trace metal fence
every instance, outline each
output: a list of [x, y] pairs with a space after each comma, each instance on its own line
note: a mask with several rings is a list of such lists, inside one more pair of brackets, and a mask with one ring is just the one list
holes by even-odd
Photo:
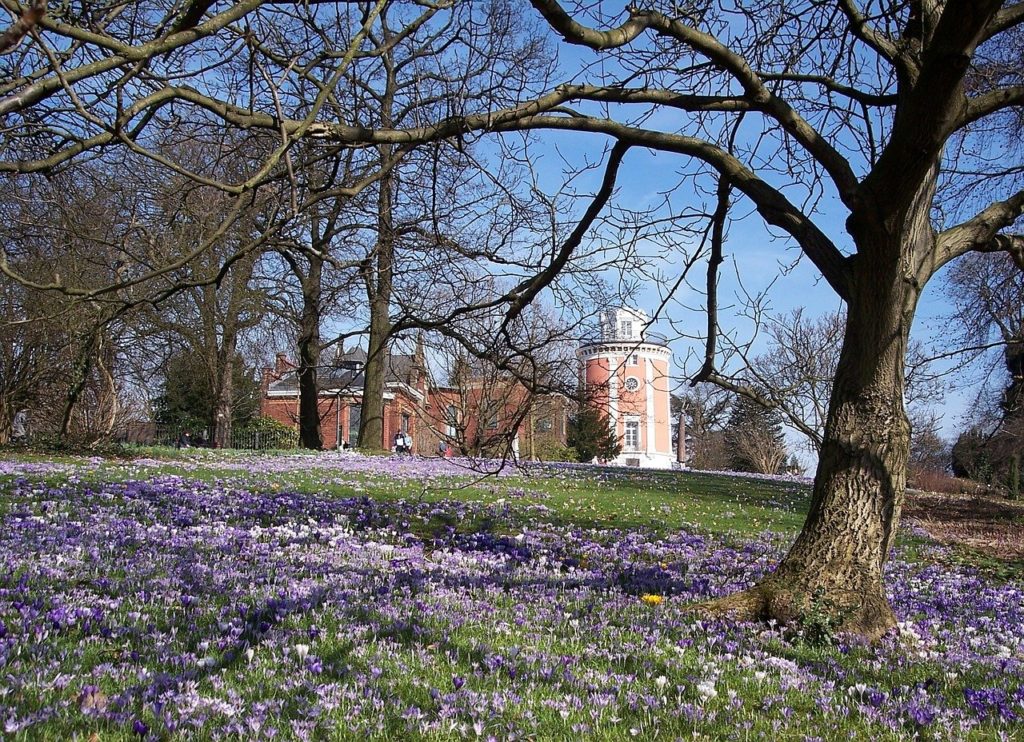
[[298, 447], [298, 435], [296, 430], [244, 430], [232, 431], [230, 447], [236, 449], [264, 450], [271, 449], [292, 449]]
[[[267, 430], [242, 428], [233, 430], [228, 447], [234, 449], [262, 450], [275, 449], [292, 449], [298, 447], [298, 433], [294, 430]], [[138, 445], [155, 445], [178, 446], [182, 431], [179, 427], [149, 423], [140, 423], [130, 426], [117, 438], [117, 442]], [[190, 447], [205, 447], [209, 445], [209, 435], [207, 430], [189, 430]]]

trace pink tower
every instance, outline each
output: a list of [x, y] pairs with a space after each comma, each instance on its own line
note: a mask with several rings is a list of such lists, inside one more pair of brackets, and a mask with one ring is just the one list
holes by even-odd
[[577, 352], [581, 365], [581, 374], [590, 394], [590, 403], [605, 413], [610, 426], [616, 433], [622, 445], [622, 453], [608, 464], [656, 468], [671, 468], [674, 459], [671, 448], [670, 417], [670, 352], [663, 339], [646, 331], [649, 318], [641, 311], [628, 308], [615, 308], [600, 313], [600, 337], [596, 340], [583, 342]]

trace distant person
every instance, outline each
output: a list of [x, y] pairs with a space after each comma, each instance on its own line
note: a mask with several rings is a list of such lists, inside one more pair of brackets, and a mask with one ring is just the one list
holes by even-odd
[[411, 436], [407, 433], [403, 432], [402, 434], [403, 446], [403, 452], [407, 454], [411, 454], [412, 452], [413, 445]]
[[26, 443], [28, 434], [28, 415], [26, 410], [22, 409], [17, 412], [13, 418], [12, 425], [11, 439], [13, 443]]
[[442, 457], [446, 457], [448, 453], [448, 447], [445, 441], [441, 440], [438, 444], [438, 456]]
[[177, 441], [177, 448], [188, 448], [192, 446], [192, 442], [190, 434], [188, 430], [183, 430], [180, 434]]

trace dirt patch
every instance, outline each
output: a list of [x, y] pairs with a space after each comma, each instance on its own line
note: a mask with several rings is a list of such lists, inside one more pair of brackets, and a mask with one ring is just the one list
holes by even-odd
[[937, 541], [944, 544], [964, 546], [1000, 559], [1024, 562], [1024, 501], [1011, 501], [1002, 497], [976, 494], [949, 494], [909, 492], [904, 509], [905, 518], [912, 519]]

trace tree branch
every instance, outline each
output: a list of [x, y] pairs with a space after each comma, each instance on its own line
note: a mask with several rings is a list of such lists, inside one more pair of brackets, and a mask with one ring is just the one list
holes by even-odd
[[572, 254], [612, 195], [620, 164], [631, 144], [618, 140], [611, 150], [602, 183], [582, 218], [562, 245], [551, 263], [540, 273], [521, 283], [506, 296], [511, 300], [501, 327], [504, 333], [510, 322], [514, 321], [538, 294], [553, 281], [565, 266]]
[[995, 236], [991, 242], [980, 252], [1005, 252], [1011, 256], [1018, 268], [1024, 271], [1024, 234], [1001, 234]]
[[781, 411], [792, 427], [802, 433], [809, 439], [816, 450], [820, 450], [823, 439], [823, 432], [818, 430], [807, 424], [798, 414], [782, 401], [764, 396], [748, 385], [737, 383], [727, 377], [714, 371], [707, 380], [719, 387], [732, 392], [748, 399], [768, 410], [777, 410]]
[[185, 30], [193, 28], [199, 23], [205, 13], [215, 4], [216, 0], [190, 0], [172, 28], [171, 33], [176, 33]]
[[47, 0], [32, 0], [29, 6], [24, 10], [20, 16], [0, 37], [0, 55], [11, 53], [20, 42], [44, 17], [47, 7]]
[[1013, 86], [993, 90], [971, 99], [963, 116], [958, 124], [958, 128], [998, 111], [1014, 106], [1024, 105], [1024, 86]]
[[1004, 251], [1010, 254], [1019, 266], [1024, 270], [1024, 246], [1019, 235], [999, 234], [1000, 230], [1010, 227], [1024, 212], [1024, 188], [1005, 200], [994, 202], [974, 217], [939, 234], [937, 238], [936, 262], [934, 266], [923, 266], [930, 273], [922, 277], [926, 279], [943, 265], [953, 259], [970, 251], [987, 252], [997, 252]]
[[40, 79], [27, 86], [16, 94], [0, 100], [0, 114], [25, 109], [47, 98], [63, 88], [65, 82], [73, 83], [128, 64], [146, 61], [154, 57], [174, 50], [216, 33], [259, 7], [264, 0], [241, 0], [201, 25], [137, 46], [126, 45], [107, 36], [53, 21], [45, 17], [40, 19], [40, 26], [66, 37], [88, 44], [93, 44], [112, 51], [112, 55], [82, 65], [64, 72], [65, 81], [53, 76]]
[[729, 180], [731, 184], [753, 202], [758, 212], [767, 223], [782, 229], [792, 236], [841, 298], [848, 300], [849, 267], [847, 259], [809, 217], [793, 204], [778, 190], [760, 178], [735, 157], [717, 146], [705, 140], [681, 135], [633, 128], [613, 121], [580, 116], [574, 117], [536, 116], [509, 127], [516, 129], [552, 129], [599, 133], [605, 134], [632, 145], [692, 156], [708, 164]]
[[649, 28], [660, 35], [674, 39], [706, 57], [716, 66], [729, 74], [742, 86], [751, 106], [771, 117], [809, 153], [831, 177], [844, 204], [851, 207], [859, 184], [848, 161], [812, 126], [797, 112], [768, 88], [742, 55], [735, 52], [712, 35], [655, 11], [630, 10], [630, 20], [616, 29], [600, 31], [585, 27], [573, 20], [555, 0], [530, 0], [552, 27], [570, 42], [596, 49], [614, 48], [628, 44], [644, 30]]
[[964, 91], [964, 79], [981, 37], [982, 30], [998, 8], [999, 0], [947, 0], [929, 41], [919, 56], [920, 72], [912, 82], [908, 82], [906, 96], [901, 100], [899, 116], [895, 116], [888, 143], [868, 176], [863, 179], [861, 196], [875, 201], [873, 207], [883, 218], [897, 214], [901, 209], [912, 208], [904, 198], [912, 200], [919, 195], [918, 189], [937, 164], [950, 137], [956, 130], [969, 104]]
[[790, 73], [780, 73], [758, 72], [758, 76], [765, 81], [771, 81], [809, 83], [819, 85], [827, 91], [843, 96], [867, 106], [877, 106], [881, 107], [894, 106], [898, 100], [898, 96], [894, 94], [887, 94], [871, 93], [840, 83], [829, 77], [822, 75], [817, 75]]
[[717, 293], [718, 269], [723, 261], [724, 226], [728, 213], [731, 188], [727, 179], [722, 175], [719, 179], [716, 195], [717, 199], [716, 209], [711, 218], [711, 252], [708, 263], [706, 282], [707, 308], [707, 334], [704, 359], [701, 369], [691, 380], [690, 385], [692, 386], [701, 381], [709, 381], [715, 374], [715, 359], [717, 351], [718, 321], [718, 298]]
[[604, 31], [589, 28], [577, 22], [554, 0], [530, 0], [533, 5], [541, 14], [553, 29], [560, 34], [568, 43], [588, 47], [599, 50], [620, 47], [631, 42], [648, 28], [649, 13], [630, 10], [630, 18], [617, 28]]
[[985, 29], [985, 39], [991, 39], [998, 34], [1024, 22], [1024, 2], [1019, 2], [1004, 8], [996, 14]]
[[894, 41], [869, 24], [865, 17], [856, 6], [854, 0], [838, 0], [838, 7], [847, 18], [849, 28], [852, 34], [892, 64], [902, 67], [906, 66], [907, 62]]

